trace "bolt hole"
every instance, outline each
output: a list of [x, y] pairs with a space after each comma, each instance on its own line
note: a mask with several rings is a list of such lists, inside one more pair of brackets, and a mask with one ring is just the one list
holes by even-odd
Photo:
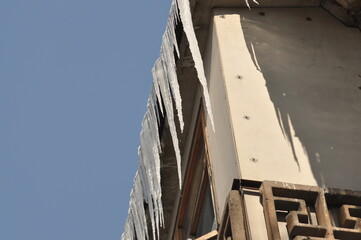
[[238, 79], [242, 79], [242, 76], [238, 75], [235, 77]]
[[245, 115], [242, 117], [247, 120], [251, 119], [250, 118], [249, 116]]
[[265, 16], [265, 12], [259, 12], [260, 17], [261, 16]]
[[305, 20], [308, 21], [312, 21], [312, 18], [310, 17], [306, 17]]
[[255, 158], [252, 158], [249, 160], [255, 163], [259, 161]]

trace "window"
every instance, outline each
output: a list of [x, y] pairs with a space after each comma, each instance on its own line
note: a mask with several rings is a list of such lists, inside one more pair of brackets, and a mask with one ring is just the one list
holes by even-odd
[[211, 181], [210, 175], [209, 161], [207, 147], [204, 136], [204, 128], [203, 119], [200, 111], [194, 134], [190, 157], [187, 166], [186, 175], [182, 192], [182, 198], [180, 202], [180, 206], [178, 212], [178, 217], [174, 239], [179, 240], [191, 238], [194, 239], [215, 239], [217, 232], [213, 230], [217, 229], [217, 222], [215, 213]]
[[216, 229], [216, 222], [212, 197], [210, 185], [208, 181], [208, 176], [206, 173], [206, 177], [204, 180], [202, 188], [200, 193], [199, 206], [196, 208], [198, 212], [195, 215], [195, 220], [194, 218], [191, 234], [197, 238], [207, 234], [208, 233], [212, 230]]

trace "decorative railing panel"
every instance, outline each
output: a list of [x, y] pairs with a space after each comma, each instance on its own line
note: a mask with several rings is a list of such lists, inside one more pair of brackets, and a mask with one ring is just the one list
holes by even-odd
[[[267, 233], [269, 240], [321, 240], [325, 239], [334, 240], [361, 240], [361, 192], [355, 191], [336, 189], [325, 189], [320, 187], [269, 181], [259, 182], [244, 180], [247, 184], [243, 184], [241, 179], [239, 186], [239, 191], [231, 191], [226, 205], [226, 209], [220, 229], [218, 237], [219, 240], [227, 239], [238, 240], [250, 239], [249, 229], [258, 227], [248, 225], [246, 213], [252, 214], [252, 209], [247, 209], [243, 200], [243, 195], [244, 189], [248, 188], [249, 183], [252, 183], [251, 189], [260, 192], [260, 200], [262, 204]], [[280, 233], [286, 231], [286, 236]], [[286, 229], [280, 229], [285, 226]]]

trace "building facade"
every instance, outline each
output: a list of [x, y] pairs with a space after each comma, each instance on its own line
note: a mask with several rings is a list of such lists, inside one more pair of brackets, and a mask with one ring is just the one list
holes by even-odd
[[[156, 63], [153, 73], [156, 79], [168, 79], [172, 88], [171, 77], [159, 73], [158, 69], [169, 71], [169, 61], [173, 62], [179, 91], [169, 90], [172, 100], [165, 99], [165, 90], [160, 94], [163, 84], [156, 83], [150, 107], [155, 115], [154, 119], [159, 136], [159, 175], [161, 203], [157, 205], [154, 196], [147, 199], [145, 190], [149, 178], [143, 176], [139, 182], [143, 197], [132, 196], [130, 214], [123, 238], [180, 240], [189, 238], [202, 240], [211, 239], [295, 240], [312, 239], [361, 239], [361, 127], [361, 1], [327, 0], [267, 0], [249, 3], [237, 0], [189, 1], [179, 1], [174, 3], [170, 18], [172, 30], [164, 35], [172, 35], [171, 58], [164, 58]], [[144, 208], [144, 213], [132, 212], [137, 207]], [[153, 205], [162, 206], [160, 214]]]

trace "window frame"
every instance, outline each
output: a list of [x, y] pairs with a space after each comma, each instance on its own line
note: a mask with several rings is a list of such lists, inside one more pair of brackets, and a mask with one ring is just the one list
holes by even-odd
[[[210, 162], [208, 146], [203, 107], [200, 106], [197, 116], [197, 118], [193, 134], [190, 153], [186, 169], [183, 187], [181, 193], [181, 197], [178, 210], [175, 230], [173, 233], [173, 239], [177, 240], [181, 240], [185, 230], [187, 237], [194, 236], [198, 226], [200, 214], [202, 210], [202, 204], [205, 198], [205, 195], [207, 184], [209, 184], [212, 202], [214, 217], [217, 225], [217, 229], [219, 225], [214, 194], [214, 188], [212, 178], [212, 174]], [[193, 189], [194, 192], [194, 181], [197, 181], [196, 176], [198, 164], [201, 164], [201, 174], [199, 186], [196, 190], [197, 194], [194, 205], [190, 206], [189, 201]], [[212, 230], [196, 239], [214, 239], [217, 235], [217, 230]], [[183, 229], [184, 221], [188, 210], [190, 209], [192, 214], [190, 217], [190, 221], [186, 229]], [[202, 157], [199, 156], [203, 152]]]

